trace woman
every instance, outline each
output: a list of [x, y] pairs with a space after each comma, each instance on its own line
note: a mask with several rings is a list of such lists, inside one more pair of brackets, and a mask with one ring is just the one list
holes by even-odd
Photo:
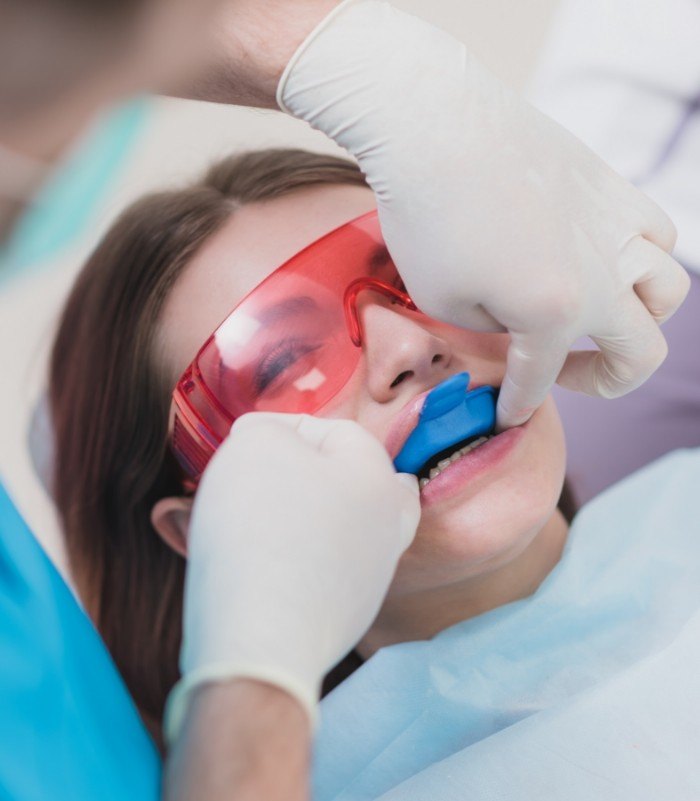
[[[235, 157], [215, 166], [198, 186], [145, 198], [128, 210], [105, 237], [80, 276], [66, 307], [54, 350], [51, 373], [51, 404], [57, 434], [55, 495], [62, 514], [77, 584], [144, 714], [159, 721], [164, 698], [177, 676], [180, 597], [185, 564], [174, 550], [183, 551], [181, 522], [191, 504], [180, 488], [179, 473], [167, 447], [168, 411], [172, 388], [205, 339], [233, 306], [271, 271], [312, 240], [373, 208], [374, 198], [358, 169], [347, 161], [297, 151], [270, 151]], [[390, 329], [399, 321], [401, 331], [387, 330], [387, 320], [364, 321], [378, 333], [369, 337], [371, 368], [322, 414], [356, 418], [384, 442], [399, 408], [446, 377], [467, 368], [476, 382], [498, 385], [504, 370], [506, 335], [483, 335], [434, 324], [440, 336], [415, 323], [410, 312], [389, 319]], [[471, 522], [436, 518], [404, 561], [394, 586], [397, 599], [453, 579], [451, 564], [496, 559], [489, 549], [521, 551], [546, 522], [546, 542], [527, 555], [538, 568], [523, 581], [516, 594], [528, 594], [556, 560], [565, 536], [564, 519], [554, 511], [563, 479], [564, 447], [555, 409], [548, 403], [531, 426], [541, 431], [538, 472], [527, 458], [531, 486], [520, 488], [528, 515], [519, 538], [511, 531], [511, 507], [493, 521], [502, 543], [490, 545], [454, 530]], [[389, 641], [409, 635], [390, 623], [396, 614], [391, 606], [368, 638], [365, 655], [387, 639], [379, 633], [385, 625]], [[510, 597], [510, 593], [493, 580], [488, 597], [477, 591], [469, 602], [469, 615]], [[418, 365], [425, 373], [391, 388], [392, 381], [429, 353], [431, 366]], [[472, 512], [475, 527], [485, 505], [495, 505], [495, 489]], [[407, 340], [398, 359], [385, 345], [397, 337]], [[445, 626], [424, 613], [425, 635]], [[468, 614], [463, 605], [452, 605], [455, 621]], [[440, 566], [437, 580], [426, 569], [432, 562]], [[383, 309], [373, 303], [364, 316]]]
[[[221, 320], [274, 270], [320, 236], [374, 209], [374, 199], [355, 166], [339, 159], [295, 151], [268, 151], [235, 157], [215, 166], [199, 185], [146, 198], [127, 211], [102, 241], [81, 274], [66, 308], [54, 350], [51, 373], [51, 402], [57, 438], [55, 490], [78, 586], [146, 720], [157, 733], [165, 697], [177, 677], [181, 597], [191, 496], [183, 488], [182, 473], [168, 446], [171, 393], [180, 376]], [[449, 466], [422, 488], [422, 518], [416, 539], [402, 559], [387, 598], [375, 622], [335, 678], [335, 683], [379, 649], [393, 644], [426, 645], [472, 621], [489, 620], [487, 613], [533, 595], [558, 564], [568, 536], [568, 509], [560, 500], [565, 468], [564, 441], [556, 409], [549, 399], [525, 426], [496, 437], [461, 458], [469, 461], [468, 480], [455, 480], [458, 471]], [[406, 420], [428, 391], [449, 377], [467, 371], [473, 383], [499, 386], [505, 370], [507, 335], [477, 333], [444, 325], [382, 295], [367, 292], [356, 302], [363, 335], [363, 354], [349, 382], [318, 414], [355, 419], [384, 443], [393, 458], [408, 434]], [[396, 645], [353, 676], [349, 687], [374, 674], [403, 646]], [[440, 676], [423, 665], [407, 684], [408, 698], [388, 709], [410, 709], [411, 683], [420, 675]], [[331, 696], [330, 710], [342, 703], [342, 691]], [[463, 645], [459, 662], [466, 662], [470, 645]], [[320, 764], [329, 758], [321, 743]], [[354, 730], [348, 719], [340, 729]]]

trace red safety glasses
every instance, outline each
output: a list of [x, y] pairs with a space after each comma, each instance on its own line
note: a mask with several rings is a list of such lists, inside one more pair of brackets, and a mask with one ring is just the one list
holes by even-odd
[[181, 377], [173, 393], [171, 411], [171, 446], [190, 486], [195, 487], [207, 463], [238, 417], [252, 410], [312, 414], [318, 412], [346, 385], [356, 368], [362, 352], [362, 333], [356, 303], [359, 294], [366, 290], [379, 293], [408, 309], [415, 310], [384, 244], [376, 212], [372, 212], [338, 228], [301, 251], [267, 277], [234, 308], [207, 341]]

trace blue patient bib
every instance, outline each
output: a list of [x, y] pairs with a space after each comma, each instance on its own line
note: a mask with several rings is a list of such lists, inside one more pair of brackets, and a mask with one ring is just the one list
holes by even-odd
[[0, 483], [0, 737], [0, 800], [22, 801], [156, 801], [160, 795], [160, 759], [121, 678], [95, 628], [18, 513]]

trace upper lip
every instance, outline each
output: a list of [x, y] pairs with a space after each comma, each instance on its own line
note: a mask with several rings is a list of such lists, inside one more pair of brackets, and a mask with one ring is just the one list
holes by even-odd
[[431, 392], [434, 387], [430, 387], [410, 400], [397, 414], [394, 419], [385, 440], [385, 446], [392, 461], [396, 458], [408, 438], [417, 425], [426, 396]]
[[[410, 399], [396, 415], [385, 439], [385, 447], [392, 461], [397, 457], [406, 441], [417, 425], [426, 396], [438, 385], [437, 383]], [[470, 381], [468, 388], [469, 392], [483, 385], [484, 382]]]

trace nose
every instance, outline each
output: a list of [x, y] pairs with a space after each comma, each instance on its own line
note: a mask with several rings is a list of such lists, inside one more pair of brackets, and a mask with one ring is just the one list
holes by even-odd
[[405, 392], [408, 386], [422, 391], [443, 378], [452, 358], [452, 353], [448, 343], [421, 324], [421, 319], [427, 319], [418, 312], [412, 312], [399, 305], [393, 305], [388, 298], [368, 290], [357, 301], [357, 310], [362, 329], [363, 348], [367, 370], [367, 382], [370, 395], [376, 402], [386, 402]]

